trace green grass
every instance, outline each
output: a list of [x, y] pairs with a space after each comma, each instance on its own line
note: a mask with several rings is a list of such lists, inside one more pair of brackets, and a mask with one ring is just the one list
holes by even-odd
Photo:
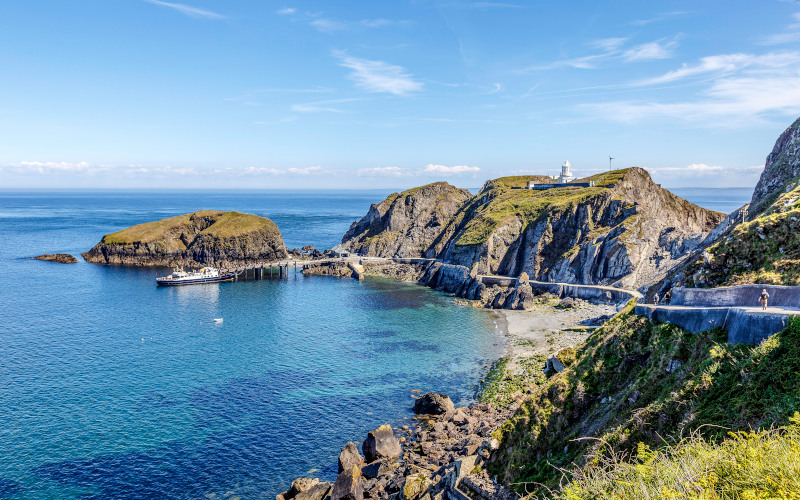
[[[591, 335], [571, 366], [539, 387], [501, 431], [502, 453], [490, 468], [490, 473], [518, 485], [521, 492], [556, 490], [562, 480], [562, 471], [585, 465], [599, 465], [609, 457], [627, 453], [635, 455], [640, 442], [657, 449], [696, 430], [715, 443], [727, 435], [719, 426], [730, 429], [763, 429], [786, 424], [789, 417], [800, 408], [800, 319], [792, 317], [786, 329], [757, 346], [727, 344], [725, 332], [718, 330], [693, 335], [672, 325], [653, 323], [645, 318], [632, 315], [629, 308]], [[666, 369], [671, 360], [679, 361], [680, 368], [668, 374]], [[597, 439], [574, 441], [585, 436]]]
[[268, 219], [253, 215], [232, 211], [228, 212], [205, 210], [147, 223], [139, 224], [117, 232], [105, 235], [101, 243], [121, 245], [156, 242], [167, 239], [178, 239], [183, 233], [191, 239], [197, 234], [203, 233], [215, 237], [223, 238], [241, 235], [260, 230], [264, 230], [278, 232], [277, 226]]
[[623, 500], [648, 499], [692, 499], [713, 500], [800, 499], [800, 414], [795, 413], [788, 426], [762, 431], [742, 431], [728, 434], [728, 438], [720, 442], [710, 441], [696, 434], [673, 445], [668, 445], [655, 451], [643, 443], [638, 444], [635, 458], [631, 460], [618, 456], [606, 458], [600, 463], [577, 472], [569, 485], [554, 498], [561, 500], [592, 500], [596, 499]]
[[479, 392], [479, 402], [484, 403], [491, 403], [499, 407], [506, 407], [513, 402], [515, 393], [528, 391], [543, 383], [545, 379], [543, 369], [546, 357], [537, 355], [529, 358], [519, 359], [515, 362], [519, 365], [518, 373], [512, 375], [508, 370], [509, 358], [502, 358], [492, 366], [486, 377], [482, 382]]
[[709, 263], [701, 258], [687, 269], [687, 286], [693, 286], [697, 283], [707, 286], [724, 286], [748, 283], [760, 283], [782, 285], [800, 285], [800, 186], [780, 195], [763, 215], [735, 227], [729, 235], [708, 249], [712, 259]]

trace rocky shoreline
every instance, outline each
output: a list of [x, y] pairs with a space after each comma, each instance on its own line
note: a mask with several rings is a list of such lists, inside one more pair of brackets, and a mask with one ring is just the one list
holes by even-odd
[[343, 500], [380, 499], [426, 500], [479, 498], [494, 499], [512, 499], [518, 496], [490, 478], [485, 468], [501, 445], [493, 435], [513, 412], [517, 410], [524, 395], [520, 391], [512, 404], [504, 408], [489, 404], [476, 404], [456, 409], [448, 396], [434, 393], [426, 393], [416, 400], [414, 410], [417, 415], [415, 425], [394, 429], [387, 424], [370, 432], [362, 444], [350, 442], [343, 447], [338, 460], [339, 473], [334, 483], [322, 482], [315, 478], [297, 478], [288, 490], [277, 495], [276, 500]]
[[[492, 309], [499, 315], [497, 327], [509, 340], [508, 356], [500, 360], [481, 382], [481, 399], [470, 406], [455, 408], [448, 396], [431, 393], [416, 397], [414, 426], [403, 425], [399, 430], [386, 425], [370, 432], [362, 444], [350, 442], [343, 447], [339, 457], [338, 477], [332, 483], [313, 478], [298, 478], [275, 500], [326, 500], [395, 499], [399, 500], [478, 499], [510, 499], [519, 497], [505, 485], [499, 484], [485, 471], [499, 450], [498, 430], [512, 416], [526, 396], [545, 380], [545, 370], [560, 371], [574, 359], [575, 347], [618, 310], [615, 304], [592, 303], [578, 299], [561, 299], [549, 293], [535, 293], [525, 281], [512, 288], [493, 287], [487, 290], [481, 283], [480, 293], [473, 294], [475, 280], [462, 266], [427, 264], [364, 264], [365, 275], [410, 281], [454, 294], [458, 297], [471, 296], [476, 299], [455, 298], [459, 304]], [[344, 263], [305, 269], [306, 274], [351, 277], [353, 270]]]

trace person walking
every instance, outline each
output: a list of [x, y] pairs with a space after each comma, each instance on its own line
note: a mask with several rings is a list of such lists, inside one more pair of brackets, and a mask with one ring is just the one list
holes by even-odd
[[665, 305], [670, 305], [671, 299], [671, 294], [669, 290], [665, 293], [665, 294], [663, 298]]
[[653, 303], [654, 305], [658, 305], [659, 301], [659, 297], [657, 293], [653, 295]]
[[762, 310], [766, 310], [767, 308], [769, 296], [768, 292], [767, 292], [766, 288], [763, 288], [759, 298], [759, 302], [760, 302], [762, 306]]

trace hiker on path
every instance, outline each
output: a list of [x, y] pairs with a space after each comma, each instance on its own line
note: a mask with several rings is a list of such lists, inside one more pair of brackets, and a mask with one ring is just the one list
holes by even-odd
[[759, 302], [760, 302], [762, 306], [762, 310], [766, 310], [768, 302], [769, 296], [768, 292], [767, 292], [766, 288], [763, 288], [759, 298]]
[[653, 295], [653, 303], [654, 305], [658, 305], [659, 301], [659, 297], [657, 293]]
[[665, 305], [670, 305], [671, 299], [671, 295], [670, 291], [667, 291], [664, 296], [663, 300], [664, 300]]

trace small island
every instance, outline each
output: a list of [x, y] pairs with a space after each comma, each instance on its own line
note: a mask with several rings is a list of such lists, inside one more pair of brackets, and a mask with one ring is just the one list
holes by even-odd
[[287, 254], [281, 233], [275, 223], [264, 217], [232, 211], [204, 210], [156, 221], [139, 224], [117, 232], [105, 235], [97, 245], [81, 255], [88, 262], [94, 263], [139, 266], [195, 266], [214, 265], [219, 266], [234, 265], [257, 261], [273, 261], [286, 258]]
[[77, 258], [69, 254], [57, 253], [59, 254], [48, 254], [40, 255], [33, 258], [39, 260], [54, 262], [64, 264], [73, 264], [78, 262]]

